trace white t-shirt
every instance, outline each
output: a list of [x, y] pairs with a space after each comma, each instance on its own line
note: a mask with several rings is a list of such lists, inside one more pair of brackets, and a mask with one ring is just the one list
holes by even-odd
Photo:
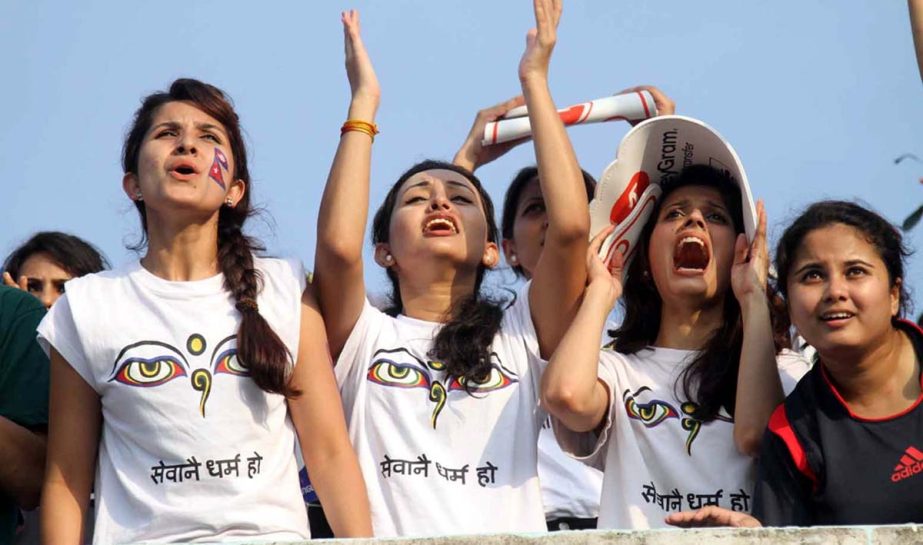
[[[218, 541], [239, 538], [301, 540], [309, 538], [307, 519], [301, 498], [293, 448], [295, 437], [284, 396], [263, 392], [247, 375], [236, 359], [236, 335], [240, 319], [231, 295], [223, 288], [223, 274], [199, 281], [173, 282], [156, 277], [135, 262], [127, 267], [74, 279], [39, 327], [39, 340], [47, 351], [52, 345], [100, 396], [103, 417], [95, 482], [96, 504], [95, 543]], [[305, 284], [303, 268], [297, 262], [255, 258], [255, 267], [261, 272], [264, 286], [257, 299], [260, 312], [293, 355], [298, 351], [301, 295]]]
[[545, 516], [549, 520], [563, 517], [594, 518], [598, 516], [603, 478], [603, 474], [600, 470], [585, 464], [564, 452], [557, 442], [552, 431], [550, 416], [543, 425], [538, 441], [538, 470], [541, 482]]
[[[733, 439], [733, 421], [723, 410], [714, 421], [704, 423], [692, 417], [696, 405], [684, 397], [682, 384], [676, 382], [689, 358], [694, 357], [697, 352], [662, 348], [649, 348], [627, 356], [606, 348], [600, 354], [599, 377], [610, 391], [611, 406], [601, 434], [572, 432], [555, 419], [554, 429], [562, 448], [604, 472], [599, 522], [599, 528], [638, 529], [665, 527], [664, 518], [670, 512], [695, 509], [712, 504], [736, 511], [751, 512], [756, 463], [754, 459], [738, 452]], [[787, 394], [808, 368], [807, 362], [791, 354], [779, 359], [783, 389]]]
[[541, 531], [546, 530], [536, 460], [539, 429], [546, 415], [538, 401], [541, 372], [544, 368], [529, 310], [527, 285], [504, 315], [501, 327], [492, 344], [492, 375], [471, 396], [456, 377], [447, 377], [439, 362], [428, 356], [434, 336], [442, 324], [413, 319], [406, 316], [390, 317], [367, 302], [338, 359], [336, 370], [349, 430], [368, 489], [374, 533], [378, 537]]

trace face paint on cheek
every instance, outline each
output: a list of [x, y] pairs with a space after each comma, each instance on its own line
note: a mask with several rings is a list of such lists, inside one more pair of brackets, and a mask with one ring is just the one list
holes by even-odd
[[209, 177], [215, 181], [223, 190], [226, 190], [222, 169], [228, 170], [229, 164], [226, 156], [217, 146], [214, 150], [214, 157], [212, 165], [209, 172]]

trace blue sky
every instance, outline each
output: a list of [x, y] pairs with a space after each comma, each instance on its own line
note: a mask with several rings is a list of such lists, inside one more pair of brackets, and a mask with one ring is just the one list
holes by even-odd
[[[343, 61], [339, 11], [353, 6], [361, 10], [365, 38], [380, 78], [383, 96], [378, 119], [382, 132], [374, 144], [372, 188], [374, 206], [401, 172], [422, 158], [450, 158], [466, 134], [476, 111], [519, 93], [516, 68], [533, 15], [528, 0], [304, 2], [56, 2], [0, 2], [0, 188], [0, 254], [5, 255], [37, 229], [70, 231], [98, 245], [116, 265], [133, 257], [124, 244], [138, 239], [137, 218], [121, 190], [121, 138], [142, 95], [165, 88], [175, 77], [196, 77], [220, 86], [234, 98], [250, 142], [254, 195], [268, 213], [251, 226], [275, 255], [295, 255], [311, 266], [318, 203], [349, 99]], [[745, 166], [755, 195], [766, 200], [773, 240], [803, 205], [821, 198], [859, 198], [897, 223], [923, 202], [923, 164], [908, 161], [896, 166], [892, 160], [906, 151], [923, 156], [923, 102], [904, 0], [655, 1], [572, 0], [566, 2], [551, 71], [552, 92], [559, 107], [607, 95], [638, 83], [657, 85], [678, 102], [678, 112], [709, 122], [735, 146]], [[627, 125], [613, 123], [572, 128], [570, 134], [583, 167], [597, 176], [611, 160]], [[533, 162], [528, 144], [478, 172], [498, 202], [517, 168]], [[923, 307], [923, 258], [915, 256], [908, 275], [920, 311]], [[382, 288], [384, 275], [368, 261], [369, 286]], [[923, 225], [907, 237], [912, 247], [923, 250]]]

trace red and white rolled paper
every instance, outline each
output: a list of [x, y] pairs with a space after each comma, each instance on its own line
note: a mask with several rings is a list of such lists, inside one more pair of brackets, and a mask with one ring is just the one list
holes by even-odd
[[[621, 120], [640, 121], [657, 115], [654, 99], [647, 90], [633, 92], [599, 99], [557, 110], [565, 126]], [[512, 110], [499, 120], [486, 124], [482, 145], [491, 145], [511, 141], [531, 135], [531, 127], [526, 108], [523, 106]]]

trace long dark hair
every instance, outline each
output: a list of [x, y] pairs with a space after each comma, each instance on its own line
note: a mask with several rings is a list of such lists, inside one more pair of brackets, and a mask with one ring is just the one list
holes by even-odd
[[[650, 346], [655, 342], [661, 323], [662, 300], [650, 273], [648, 247], [653, 229], [658, 220], [661, 205], [670, 193], [681, 187], [692, 185], [716, 188], [730, 213], [736, 234], [744, 232], [740, 190], [735, 181], [722, 172], [706, 165], [693, 165], [686, 168], [676, 177], [662, 187], [663, 193], [641, 236], [637, 254], [627, 270], [621, 303], [624, 310], [624, 320], [619, 328], [608, 333], [614, 338], [614, 347], [619, 353], [632, 354]], [[734, 415], [738, 371], [743, 335], [740, 306], [732, 293], [726, 293], [723, 299], [723, 311], [721, 323], [694, 358], [686, 366], [679, 378], [686, 398], [694, 401], [697, 406], [694, 416], [703, 421], [715, 420], [722, 406], [729, 414]]]
[[[179, 79], [174, 81], [167, 92], [157, 92], [144, 98], [124, 142], [122, 161], [124, 172], [137, 174], [139, 154], [146, 134], [150, 128], [157, 110], [166, 103], [178, 101], [191, 104], [220, 122], [225, 128], [234, 160], [235, 171], [232, 179], [241, 180], [247, 185], [247, 190], [235, 207], [221, 206], [218, 219], [218, 245], [217, 252], [220, 269], [224, 276], [224, 288], [233, 294], [241, 319], [237, 335], [237, 352], [240, 363], [248, 368], [250, 376], [262, 390], [291, 397], [300, 393], [289, 385], [289, 372], [292, 356], [285, 345], [260, 313], [256, 304], [258, 294], [262, 287], [262, 279], [253, 262], [253, 253], [265, 250], [257, 240], [244, 234], [242, 228], [247, 218], [255, 212], [251, 207], [252, 184], [248, 169], [246, 149], [238, 117], [229, 98], [217, 87], [192, 79]], [[135, 204], [141, 219], [142, 239], [134, 249], [140, 250], [147, 244], [147, 218], [144, 202], [139, 200]]]
[[23, 265], [31, 256], [38, 254], [45, 254], [55, 263], [73, 277], [78, 277], [93, 273], [99, 272], [109, 267], [109, 263], [97, 248], [79, 237], [62, 232], [52, 231], [42, 231], [35, 234], [11, 253], [3, 263], [3, 270], [9, 273], [14, 279], [18, 279]]
[[889, 276], [889, 286], [893, 288], [896, 282], [900, 280], [899, 296], [900, 300], [898, 316], [893, 317], [893, 321], [908, 314], [910, 310], [909, 288], [904, 280], [904, 261], [911, 253], [904, 244], [901, 232], [885, 219], [876, 213], [855, 203], [844, 201], [827, 200], [811, 204], [785, 230], [777, 245], [775, 263], [778, 276], [778, 290], [787, 298], [787, 286], [791, 267], [798, 249], [807, 235], [812, 231], [835, 224], [842, 224], [853, 228], [860, 232], [875, 249], [884, 263]]
[[[501, 234], [504, 240], [511, 240], [513, 236], [517, 209], [521, 200], [522, 191], [529, 182], [538, 178], [538, 166], [527, 166], [518, 171], [509, 185], [505, 194], [501, 218]], [[594, 177], [585, 170], [581, 169], [588, 202], [593, 200], [597, 183]], [[521, 265], [512, 265], [512, 270], [519, 277], [525, 278], [526, 274]]]
[[[445, 323], [436, 335], [429, 356], [444, 363], [448, 376], [465, 377], [465, 386], [468, 391], [487, 378], [491, 371], [491, 344], [500, 327], [504, 309], [501, 302], [482, 294], [480, 289], [487, 268], [481, 263], [477, 271], [474, 290], [470, 295], [457, 301], [448, 312]], [[476, 176], [468, 170], [450, 163], [432, 160], [426, 160], [413, 166], [401, 175], [389, 191], [374, 217], [372, 228], [372, 244], [387, 243], [390, 238], [390, 222], [400, 189], [411, 176], [424, 171], [437, 169], [450, 170], [461, 174], [474, 186], [480, 197], [487, 225], [488, 241], [496, 243], [498, 239], [498, 231], [494, 218], [494, 208], [491, 199]], [[387, 274], [392, 286], [391, 303], [386, 312], [394, 317], [403, 310], [398, 277], [392, 269], [387, 268]]]

